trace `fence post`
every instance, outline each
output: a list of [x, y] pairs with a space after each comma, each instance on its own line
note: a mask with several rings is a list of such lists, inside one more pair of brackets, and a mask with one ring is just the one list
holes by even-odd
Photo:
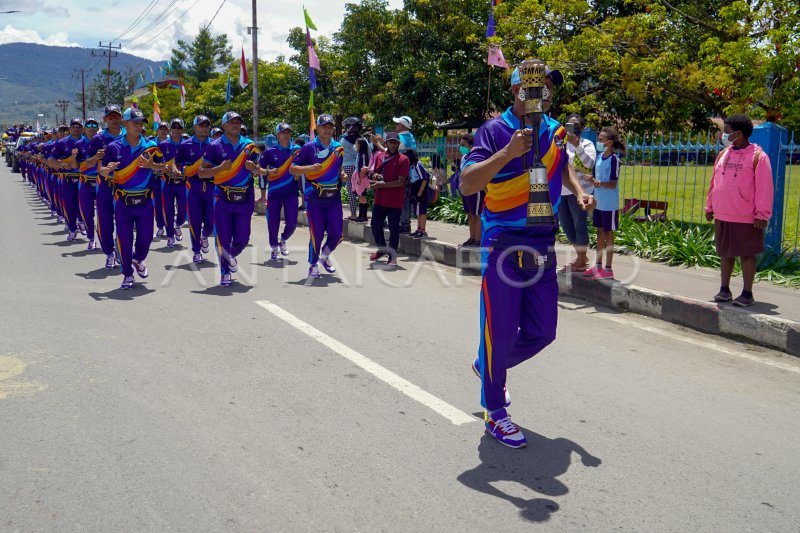
[[785, 190], [786, 160], [781, 151], [781, 146], [788, 143], [788, 130], [783, 127], [772, 122], [767, 122], [755, 127], [750, 139], [751, 142], [759, 145], [769, 157], [773, 175], [774, 193], [772, 214], [766, 234], [764, 246], [776, 252], [780, 252], [783, 247], [782, 239], [783, 221], [784, 217], [783, 208]]

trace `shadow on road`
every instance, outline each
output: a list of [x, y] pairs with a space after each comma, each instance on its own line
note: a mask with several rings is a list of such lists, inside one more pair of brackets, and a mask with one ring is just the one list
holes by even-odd
[[287, 282], [290, 284], [301, 286], [307, 286], [326, 287], [328, 286], [342, 283], [342, 280], [337, 277], [329, 275], [324, 275], [320, 278], [315, 279], [307, 277], [297, 281]]
[[602, 460], [593, 456], [575, 442], [562, 438], [551, 439], [520, 426], [528, 441], [527, 449], [512, 449], [504, 446], [486, 434], [482, 437], [478, 447], [480, 463], [476, 468], [467, 471], [458, 476], [458, 480], [466, 486], [476, 491], [508, 501], [518, 507], [521, 518], [533, 522], [547, 522], [553, 513], [559, 511], [559, 506], [556, 502], [546, 498], [533, 498], [529, 499], [504, 492], [492, 484], [504, 481], [518, 483], [528, 490], [550, 497], [561, 496], [569, 492], [568, 487], [557, 478], [570, 468], [572, 452], [578, 454], [583, 465], [589, 467], [598, 467]]
[[164, 268], [166, 271], [181, 270], [192, 272], [198, 271], [206, 269], [211, 269], [218, 268], [217, 264], [209, 260], [205, 260], [201, 263], [197, 263], [191, 262], [178, 265], [165, 265]]
[[89, 280], [97, 280], [106, 279], [113, 276], [121, 276], [119, 268], [108, 269], [104, 268], [100, 268], [86, 273], [76, 273], [75, 275], [83, 278]]
[[135, 300], [133, 299], [155, 292], [155, 289], [150, 289], [146, 286], [138, 283], [134, 285], [133, 289], [125, 290], [119, 288], [103, 293], [92, 292], [88, 294], [95, 300], [98, 301], [112, 300], [125, 301]]
[[269, 260], [257, 265], [261, 266], [274, 269], [282, 269], [288, 266], [293, 266], [298, 264], [300, 262], [286, 259], [282, 259], [275, 261]]
[[235, 281], [231, 286], [226, 287], [219, 285], [217, 285], [201, 290], [190, 291], [195, 294], [218, 296], [230, 296], [234, 294], [240, 294], [249, 292], [254, 287], [240, 284]]

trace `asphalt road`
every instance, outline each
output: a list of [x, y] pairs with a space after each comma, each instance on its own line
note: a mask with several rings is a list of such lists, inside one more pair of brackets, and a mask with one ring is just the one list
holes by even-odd
[[537, 357], [510, 372], [511, 414], [529, 438], [528, 449], [508, 450], [482, 433], [478, 383], [469, 366], [478, 342], [478, 277], [402, 257], [397, 272], [369, 265], [366, 246], [343, 243], [334, 254], [340, 271], [308, 285], [306, 279], [304, 227], [291, 241], [294, 248], [288, 262], [265, 265], [265, 219], [253, 218], [254, 243], [241, 257], [233, 288], [219, 288], [215, 264], [192, 269], [187, 237], [180, 248], [166, 249], [164, 240], [154, 242], [148, 262], [151, 277], [132, 291], [119, 291], [120, 274], [104, 270], [102, 253], [85, 251], [85, 239], [73, 244], [19, 178], [0, 167], [0, 246], [5, 274], [0, 279], [0, 531], [479, 531], [484, 530], [799, 531], [800, 507], [796, 493], [800, 476], [800, 361], [789, 356], [697, 333], [643, 317], [619, 314], [566, 300], [560, 307], [558, 341]]

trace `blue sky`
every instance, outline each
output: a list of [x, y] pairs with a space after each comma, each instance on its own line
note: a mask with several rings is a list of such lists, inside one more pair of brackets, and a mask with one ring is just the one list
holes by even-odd
[[[99, 41], [122, 40], [122, 51], [154, 60], [168, 59], [177, 39], [191, 40], [201, 25], [207, 24], [222, 5], [211, 25], [212, 34], [226, 33], [236, 56], [243, 43], [249, 58], [252, 45], [245, 28], [251, 25], [252, 0], [213, 0], [140, 0], [136, 1], [108, 0], [104, 2], [80, 0], [0, 0], [0, 11], [18, 10], [22, 13], [0, 14], [0, 44], [11, 42], [27, 42], [60, 46], [76, 46], [96, 48]], [[291, 52], [285, 42], [290, 27], [303, 25], [302, 4], [306, 6], [321, 35], [332, 35], [339, 27], [343, 18], [345, 4], [361, 1], [305, 0], [301, 3], [290, 0], [258, 0], [259, 56], [267, 60]], [[402, 8], [403, 0], [387, 0], [390, 8]], [[152, 8], [139, 22], [129, 28], [148, 7]]]

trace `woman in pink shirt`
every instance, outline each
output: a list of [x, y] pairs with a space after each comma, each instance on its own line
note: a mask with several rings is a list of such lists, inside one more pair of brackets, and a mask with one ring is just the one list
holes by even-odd
[[740, 258], [743, 277], [743, 293], [733, 301], [734, 305], [743, 307], [754, 304], [752, 289], [756, 268], [756, 255], [764, 250], [764, 231], [772, 214], [773, 192], [772, 172], [769, 158], [759, 146], [748, 142], [753, 130], [753, 123], [746, 115], [736, 114], [725, 119], [722, 140], [725, 147], [717, 156], [709, 188], [705, 210], [707, 221], [715, 220], [715, 232], [716, 250], [721, 259], [721, 286], [718, 294], [713, 298], [717, 302], [730, 302], [733, 296], [729, 284], [736, 257]]

